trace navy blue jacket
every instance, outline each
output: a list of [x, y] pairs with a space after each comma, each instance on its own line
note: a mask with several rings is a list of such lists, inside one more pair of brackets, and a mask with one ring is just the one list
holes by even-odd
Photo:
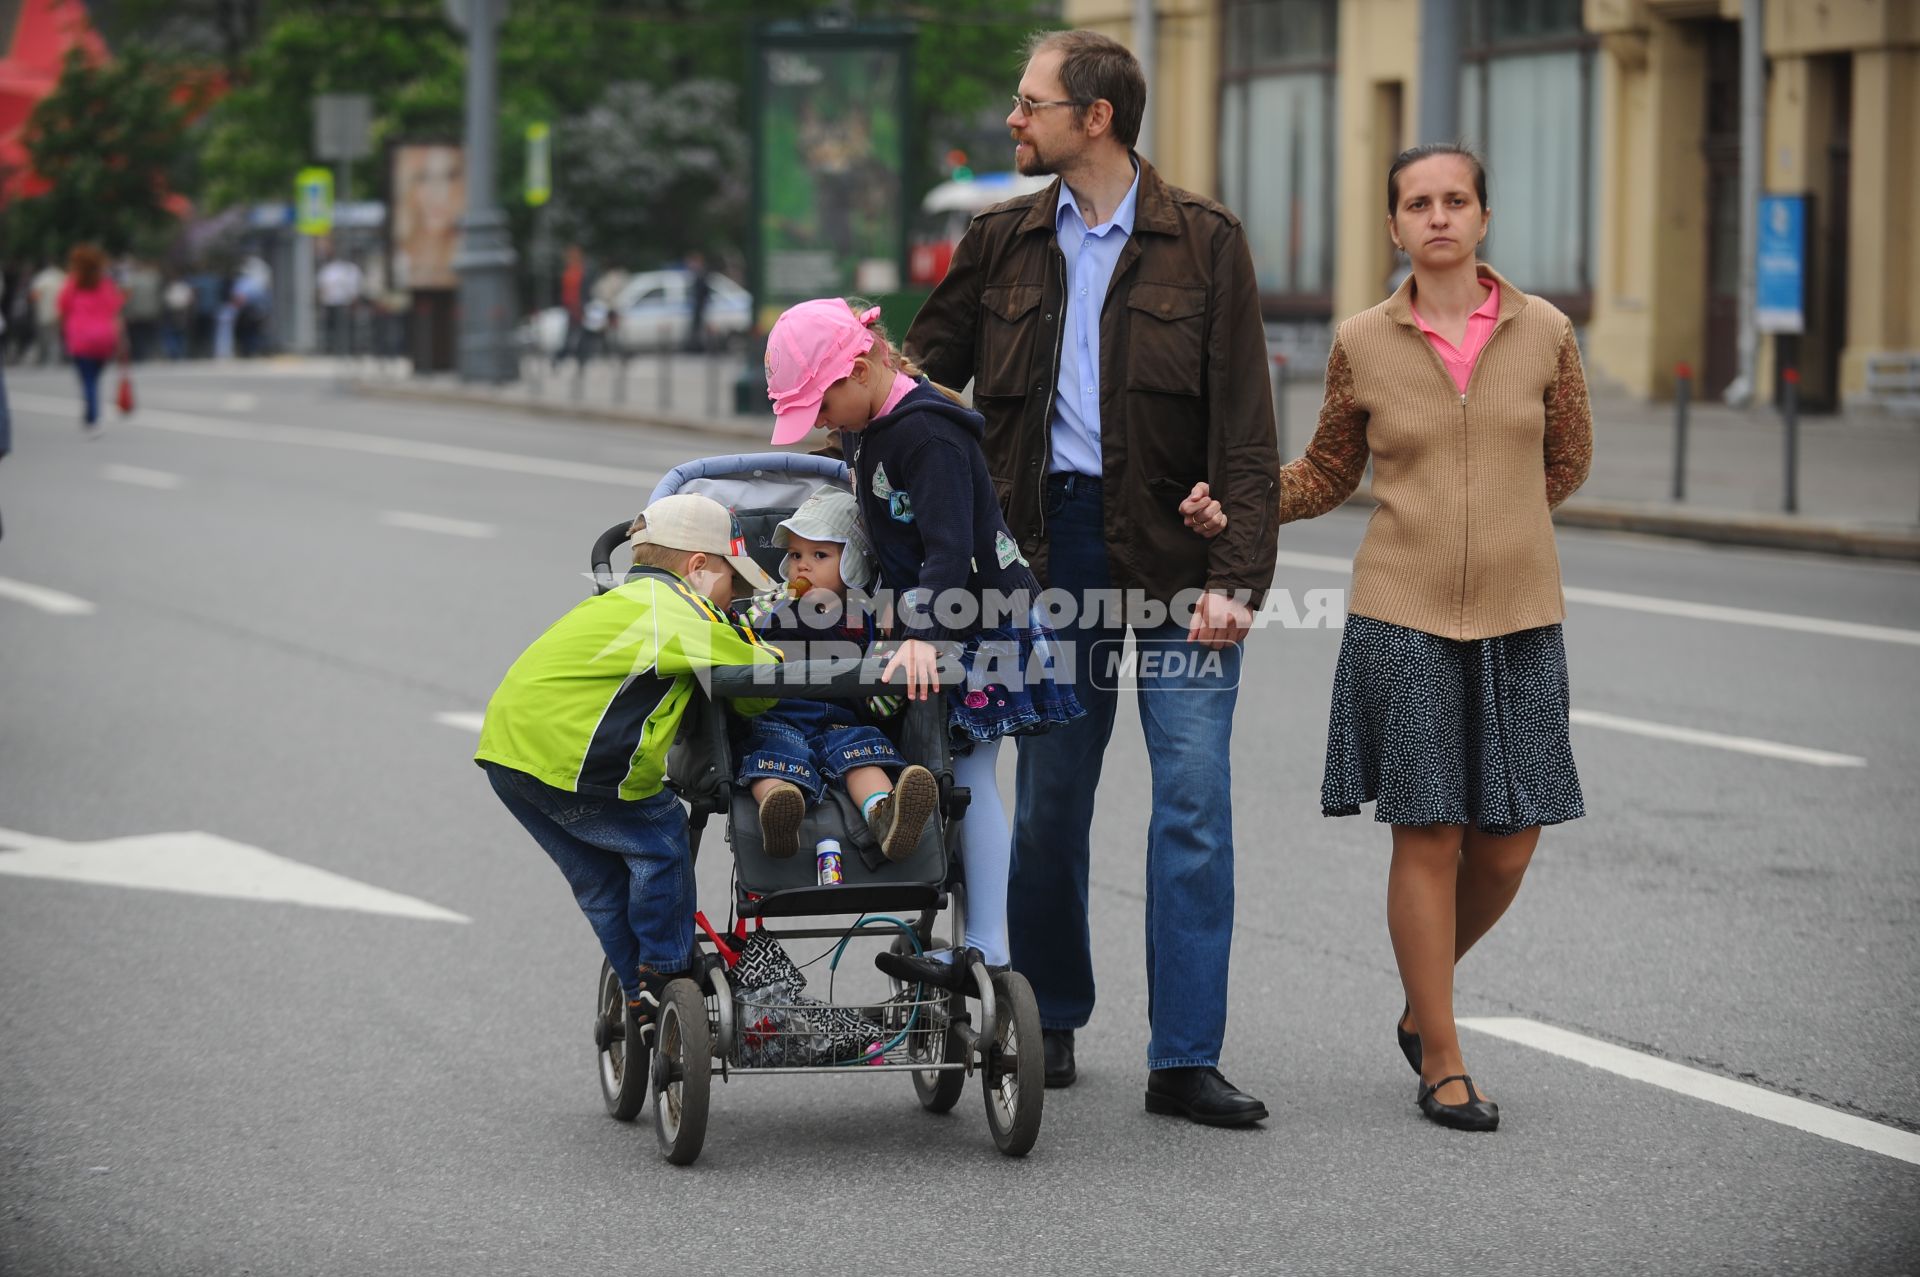
[[[896, 594], [896, 636], [926, 640], [962, 640], [984, 628], [978, 623], [949, 627], [941, 623], [933, 603], [949, 591], [964, 591], [980, 599], [987, 591], [1002, 596], [1038, 593], [1038, 584], [1006, 524], [981, 446], [985, 419], [954, 402], [922, 380], [892, 412], [876, 418], [863, 430], [843, 432], [842, 441], [851, 447], [855, 494], [877, 558], [881, 583]], [[1026, 626], [1024, 613], [1011, 623]]]

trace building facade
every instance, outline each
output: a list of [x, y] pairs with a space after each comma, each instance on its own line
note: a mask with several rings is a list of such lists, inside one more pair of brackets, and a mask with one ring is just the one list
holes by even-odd
[[[1550, 298], [1580, 324], [1592, 375], [1644, 397], [1670, 396], [1678, 365], [1691, 368], [1699, 394], [1718, 395], [1734, 377], [1740, 273], [1740, 0], [1455, 0], [1459, 136], [1486, 156], [1494, 217], [1484, 256], [1519, 286]], [[1392, 155], [1421, 139], [1417, 124], [1423, 0], [1156, 0], [1155, 64], [1149, 98], [1156, 164], [1170, 181], [1220, 198], [1246, 222], [1268, 320], [1305, 338], [1384, 297], [1400, 268], [1386, 235], [1385, 172]], [[1803, 402], [1818, 408], [1862, 394], [1869, 355], [1920, 349], [1920, 0], [1764, 0], [1764, 190], [1809, 196], [1806, 333], [1762, 340], [1757, 385], [1765, 399], [1783, 362], [1801, 370]], [[1066, 0], [1066, 21], [1132, 39], [1133, 0]]]

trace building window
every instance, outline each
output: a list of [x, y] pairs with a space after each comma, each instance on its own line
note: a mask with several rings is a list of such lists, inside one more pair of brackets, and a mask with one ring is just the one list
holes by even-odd
[[1334, 253], [1337, 0], [1223, 0], [1220, 165], [1222, 199], [1245, 224], [1265, 309], [1272, 314], [1324, 314], [1330, 311]]
[[1469, 0], [1461, 90], [1461, 121], [1487, 161], [1493, 221], [1482, 255], [1521, 289], [1548, 296], [1581, 320], [1590, 312], [1598, 163], [1596, 41], [1581, 28], [1581, 0]]

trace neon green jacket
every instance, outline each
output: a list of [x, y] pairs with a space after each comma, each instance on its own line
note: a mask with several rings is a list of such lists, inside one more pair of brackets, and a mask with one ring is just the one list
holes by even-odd
[[[777, 664], [780, 654], [734, 623], [674, 572], [639, 567], [617, 589], [582, 602], [557, 621], [516, 660], [488, 702], [476, 758], [522, 772], [562, 791], [632, 800], [650, 797], [662, 790], [668, 751], [695, 686], [695, 673], [718, 665]], [[748, 715], [765, 712], [775, 699], [731, 701], [731, 708]]]

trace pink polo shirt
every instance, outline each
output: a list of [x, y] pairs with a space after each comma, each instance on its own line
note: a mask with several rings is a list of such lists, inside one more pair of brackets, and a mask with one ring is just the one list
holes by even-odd
[[1461, 394], [1465, 395], [1476, 360], [1494, 329], [1499, 313], [1499, 290], [1489, 285], [1485, 301], [1469, 316], [1463, 346], [1457, 349], [1422, 319], [1416, 306], [1411, 308], [1414, 320], [1431, 344], [1455, 382]]

